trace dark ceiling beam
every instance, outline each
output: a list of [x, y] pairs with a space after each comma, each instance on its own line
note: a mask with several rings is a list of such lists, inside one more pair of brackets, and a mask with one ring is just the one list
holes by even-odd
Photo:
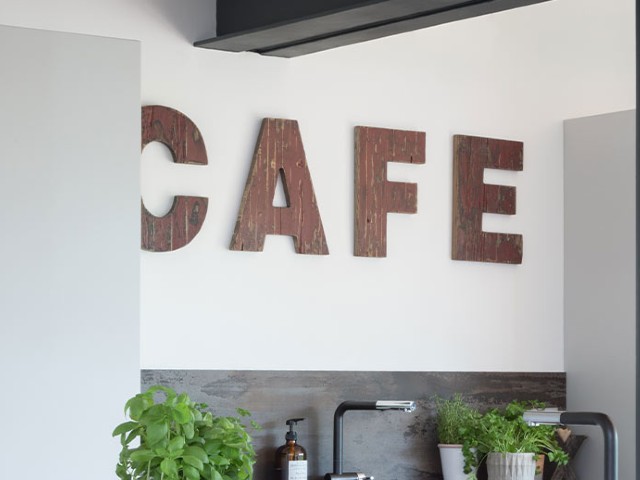
[[217, 24], [218, 36], [197, 42], [194, 46], [234, 52], [249, 51], [271, 56], [294, 57], [442, 24], [543, 2], [548, 0], [319, 0], [217, 0]]

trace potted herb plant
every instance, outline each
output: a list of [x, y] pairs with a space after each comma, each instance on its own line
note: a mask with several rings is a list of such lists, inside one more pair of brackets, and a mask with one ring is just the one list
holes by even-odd
[[[186, 393], [178, 394], [170, 388], [163, 386], [155, 386], [127, 400], [124, 411], [131, 419], [115, 427], [113, 436], [119, 436], [122, 447], [116, 469], [117, 476], [122, 480], [244, 480], [251, 479], [256, 456], [249, 433], [238, 417], [218, 417], [206, 410], [208, 405], [192, 401]], [[160, 392], [164, 393], [164, 401], [156, 404], [155, 397]], [[238, 414], [243, 417], [250, 415], [246, 410], [238, 409]], [[252, 421], [251, 425], [255, 428], [260, 427]]]
[[546, 454], [550, 461], [565, 465], [568, 461], [568, 455], [562, 450], [557, 441], [555, 427], [548, 425], [530, 426], [523, 419], [524, 410], [543, 407], [538, 403], [511, 402], [504, 411], [492, 410], [483, 415], [477, 439], [477, 447], [482, 456], [486, 456], [488, 476], [488, 480], [534, 480], [536, 468], [536, 462], [538, 455]]
[[457, 393], [451, 399], [435, 398], [436, 410], [436, 425], [442, 469], [444, 480], [464, 480], [469, 477], [474, 478], [477, 464], [475, 444], [481, 417], [480, 413], [463, 401], [461, 394]]

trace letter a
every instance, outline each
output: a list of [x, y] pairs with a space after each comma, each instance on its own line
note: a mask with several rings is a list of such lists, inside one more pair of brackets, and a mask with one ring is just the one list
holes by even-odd
[[[297, 121], [281, 119], [263, 119], [250, 171], [245, 188], [230, 248], [231, 250], [248, 251], [263, 251], [265, 235], [270, 234], [293, 236], [296, 253], [325, 255], [329, 252], [307, 164]], [[273, 201], [279, 177], [282, 181], [287, 202], [287, 207], [273, 207]]]

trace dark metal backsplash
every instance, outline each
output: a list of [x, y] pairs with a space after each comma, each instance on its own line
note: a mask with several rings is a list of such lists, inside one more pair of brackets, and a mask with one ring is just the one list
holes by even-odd
[[323, 475], [332, 470], [333, 415], [336, 408], [344, 400], [416, 400], [417, 408], [414, 413], [365, 411], [347, 412], [344, 417], [344, 471], [360, 471], [374, 476], [378, 480], [425, 480], [442, 478], [435, 431], [433, 395], [449, 397], [457, 391], [481, 410], [502, 406], [512, 400], [541, 400], [552, 406], [566, 408], [566, 377], [564, 373], [466, 372], [371, 372], [323, 371], [234, 371], [212, 370], [142, 370], [141, 389], [157, 384], [169, 386], [180, 392], [186, 392], [196, 401], [207, 403], [216, 415], [235, 415], [235, 408], [241, 407], [251, 411], [254, 419], [263, 426], [263, 430], [254, 432], [254, 444], [259, 456], [254, 475], [255, 480], [274, 480], [273, 459], [275, 450], [285, 442], [286, 418], [305, 417], [298, 427], [299, 441], [308, 451], [310, 480], [320, 480]]

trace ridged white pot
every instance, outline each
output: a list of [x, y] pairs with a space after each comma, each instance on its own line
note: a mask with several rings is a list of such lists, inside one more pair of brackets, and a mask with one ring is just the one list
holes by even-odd
[[464, 473], [464, 457], [462, 451], [462, 445], [442, 444], [438, 444], [440, 454], [443, 476], [444, 480], [466, 480], [469, 475]]
[[488, 480], [534, 480], [536, 468], [536, 456], [532, 453], [494, 453], [488, 453], [487, 462]]

